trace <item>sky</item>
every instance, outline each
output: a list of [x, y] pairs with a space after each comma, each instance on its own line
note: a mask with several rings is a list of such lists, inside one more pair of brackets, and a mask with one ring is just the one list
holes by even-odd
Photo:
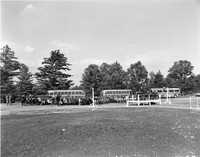
[[94, 64], [101, 65], [103, 62], [110, 63], [117, 61], [122, 65], [125, 70], [132, 64], [140, 60], [145, 66], [149, 72], [152, 71], [157, 72], [159, 69], [165, 76], [174, 62], [180, 60], [190, 60], [194, 68], [194, 74], [200, 74], [200, 35], [199, 31], [200, 11], [200, 1], [196, 0], [102, 0], [70, 0], [48, 1], [41, 1], [37, 0], [33, 1], [11, 1], [1, 1], [1, 47], [8, 44], [15, 53], [19, 60], [29, 66], [31, 72], [36, 72], [44, 57], [49, 57], [51, 50], [59, 49], [63, 52], [71, 64], [71, 69], [72, 79], [77, 86], [80, 82], [83, 71], [90, 64]]

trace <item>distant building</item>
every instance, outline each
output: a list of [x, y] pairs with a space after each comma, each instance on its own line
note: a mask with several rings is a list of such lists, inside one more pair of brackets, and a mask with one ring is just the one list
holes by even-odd
[[81, 98], [85, 98], [85, 92], [82, 90], [48, 90], [48, 95], [52, 97], [56, 97], [58, 95], [62, 97], [63, 98], [78, 98], [76, 99]]
[[107, 97], [117, 100], [121, 100], [126, 98], [127, 95], [128, 97], [131, 93], [131, 90], [129, 89], [112, 89], [108, 90], [103, 90], [101, 94], [102, 94], [103, 97]]
[[151, 88], [151, 91], [155, 93], [156, 93], [162, 97], [167, 97], [168, 94], [168, 97], [176, 97], [180, 95], [180, 88]]

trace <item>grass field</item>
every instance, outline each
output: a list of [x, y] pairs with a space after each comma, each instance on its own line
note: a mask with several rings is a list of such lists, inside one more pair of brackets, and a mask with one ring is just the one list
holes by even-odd
[[92, 111], [91, 109], [76, 109], [74, 113], [72, 108], [71, 112], [65, 113], [25, 114], [12, 114], [1, 116], [1, 138], [1, 156], [4, 157], [56, 157], [83, 157], [87, 156], [94, 157], [131, 157], [135, 156], [140, 157], [195, 157], [200, 156], [200, 111], [191, 111], [183, 109], [153, 108], [146, 108], [103, 108]]

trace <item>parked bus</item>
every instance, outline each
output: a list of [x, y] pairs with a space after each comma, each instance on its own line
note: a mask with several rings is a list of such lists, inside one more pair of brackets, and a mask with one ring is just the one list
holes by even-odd
[[131, 90], [129, 89], [111, 89], [109, 90], [103, 90], [102, 92], [102, 96], [106, 98], [110, 98], [116, 100], [116, 101], [120, 101], [125, 100], [126, 96], [129, 96], [131, 94]]
[[60, 96], [63, 98], [75, 98], [73, 99], [85, 98], [85, 92], [82, 90], [48, 90], [48, 95], [52, 97], [55, 97], [59, 95]]
[[179, 96], [180, 94], [180, 88], [151, 88], [151, 91], [158, 94], [159, 95], [163, 98], [166, 98], [168, 94], [169, 99], [170, 98], [173, 98]]

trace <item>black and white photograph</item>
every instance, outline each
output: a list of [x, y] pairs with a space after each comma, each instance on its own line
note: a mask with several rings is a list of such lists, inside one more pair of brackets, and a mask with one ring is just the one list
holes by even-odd
[[0, 0], [0, 107], [1, 157], [200, 157], [200, 0]]

